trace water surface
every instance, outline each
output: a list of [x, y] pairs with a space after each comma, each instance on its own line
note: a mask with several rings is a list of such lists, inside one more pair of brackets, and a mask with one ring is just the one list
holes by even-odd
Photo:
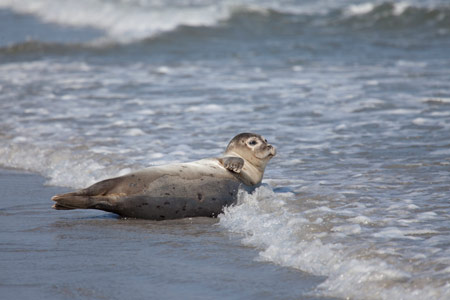
[[[2, 28], [7, 28], [0, 41], [0, 162], [2, 166], [29, 170], [45, 175], [48, 184], [72, 188], [84, 187], [96, 181], [148, 166], [221, 155], [230, 139], [239, 132], [259, 132], [278, 148], [278, 155], [267, 167], [264, 186], [253, 195], [242, 197], [241, 205], [228, 209], [211, 228], [220, 228], [220, 234], [236, 234], [243, 245], [258, 249], [253, 259], [266, 262], [266, 268], [281, 266], [326, 278], [313, 292], [314, 296], [374, 299], [447, 299], [450, 294], [449, 210], [450, 132], [450, 7], [446, 1], [238, 1], [88, 1], [6, 1], [0, 1]], [[160, 225], [130, 221], [132, 230]], [[93, 228], [73, 222], [78, 234]], [[129, 224], [122, 220], [86, 220], [118, 224]]]

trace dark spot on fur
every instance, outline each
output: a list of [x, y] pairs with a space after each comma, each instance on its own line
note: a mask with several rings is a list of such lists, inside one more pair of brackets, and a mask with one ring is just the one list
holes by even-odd
[[179, 212], [179, 210], [175, 210], [177, 211], [174, 213], [178, 214]]
[[160, 206], [158, 205], [155, 207], [158, 209], [160, 209]]
[[215, 201], [217, 199], [214, 197], [213, 196], [212, 201]]
[[148, 204], [149, 203], [144, 203], [141, 205], [143, 205], [147, 206]]
[[186, 206], [185, 204], [182, 208], [183, 211], [186, 211]]
[[164, 205], [170, 205], [170, 202], [166, 201], [165, 203], [164, 201]]
[[165, 193], [165, 195], [170, 196], [170, 193]]
[[161, 215], [160, 216], [161, 219], [165, 219], [165, 216]]
[[177, 188], [174, 187], [171, 189], [175, 190]]
[[198, 193], [197, 196], [199, 201], [202, 201], [203, 197], [204, 196], [200, 193]]
[[234, 196], [234, 193], [232, 192], [228, 193], [232, 196]]
[[135, 174], [133, 174], [132, 177], [135, 177]]
[[179, 170], [179, 172], [183, 172], [183, 170]]

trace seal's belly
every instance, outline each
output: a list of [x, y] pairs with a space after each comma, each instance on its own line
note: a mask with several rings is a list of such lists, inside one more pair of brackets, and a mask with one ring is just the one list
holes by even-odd
[[196, 179], [187, 179], [179, 177], [169, 176], [164, 176], [152, 183], [152, 188], [145, 192], [134, 195], [126, 196], [118, 200], [114, 206], [113, 212], [125, 217], [141, 218], [157, 220], [173, 219], [199, 216], [212, 217], [216, 216], [221, 213], [224, 207], [236, 203], [239, 188], [244, 185], [237, 180], [229, 179], [220, 179], [213, 177], [203, 176]]

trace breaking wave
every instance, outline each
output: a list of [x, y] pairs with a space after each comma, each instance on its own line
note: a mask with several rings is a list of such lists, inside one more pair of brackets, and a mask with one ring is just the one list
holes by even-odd
[[[422, 242], [421, 236], [434, 235], [441, 243], [447, 239], [445, 233], [413, 226], [407, 229], [400, 227], [382, 227], [390, 221], [382, 215], [369, 215], [370, 210], [363, 201], [350, 209], [348, 205], [336, 206], [337, 199], [321, 200], [322, 206], [317, 206], [317, 200], [301, 199], [292, 192], [276, 192], [269, 185], [264, 185], [250, 195], [242, 193], [240, 197], [241, 204], [227, 208], [223, 214], [219, 215], [220, 225], [232, 232], [243, 236], [243, 244], [260, 249], [259, 259], [302, 270], [326, 278], [316, 292], [325, 296], [359, 299], [446, 299], [450, 293], [450, 286], [445, 279], [448, 275], [448, 269], [436, 271], [433, 266], [419, 265], [418, 260], [424, 250], [433, 247]], [[408, 252], [400, 254], [401, 250], [400, 242], [393, 243], [391, 239], [406, 240], [414, 240], [423, 247], [410, 247]], [[411, 208], [411, 204], [405, 203], [402, 211], [405, 215]], [[371, 238], [366, 232], [379, 226]], [[435, 257], [436, 261], [445, 259], [446, 253]], [[424, 276], [418, 276], [414, 273], [420, 269]], [[419, 221], [424, 216], [419, 215], [414, 216]], [[427, 217], [438, 217], [430, 213]], [[316, 202], [309, 207], [308, 202]], [[379, 243], [374, 243], [374, 235]]]
[[[119, 43], [128, 43], [153, 38], [157, 36], [179, 30], [186, 27], [202, 29], [207, 28], [236, 28], [245, 31], [251, 28], [257, 28], [262, 32], [270, 33], [288, 31], [295, 32], [308, 27], [352, 29], [397, 30], [408, 28], [426, 27], [438, 30], [442, 34], [447, 34], [450, 29], [450, 5], [438, 5], [430, 7], [415, 5], [404, 2], [372, 2], [335, 7], [316, 9], [292, 5], [284, 7], [280, 5], [260, 4], [238, 5], [232, 1], [224, 1], [217, 4], [209, 4], [194, 6], [183, 4], [169, 6], [141, 5], [118, 1], [114, 2], [106, 1], [61, 1], [55, 2], [47, 0], [33, 1], [22, 1], [0, 0], [0, 8], [9, 9], [22, 14], [29, 14], [37, 17], [44, 22], [76, 27], [90, 27], [104, 32], [100, 45], [110, 45], [112, 41]], [[13, 50], [22, 49], [26, 50], [62, 46], [54, 43], [50, 45], [39, 41], [29, 41], [11, 46]], [[182, 32], [193, 35], [197, 32]], [[219, 31], [212, 33], [221, 35]], [[99, 43], [93, 44], [98, 47]]]

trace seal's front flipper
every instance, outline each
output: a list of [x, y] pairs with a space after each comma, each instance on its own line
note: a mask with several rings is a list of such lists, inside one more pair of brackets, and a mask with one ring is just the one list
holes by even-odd
[[219, 162], [227, 169], [231, 171], [236, 173], [240, 173], [244, 165], [244, 161], [242, 158], [238, 157], [221, 157], [223, 158], [219, 158]]

